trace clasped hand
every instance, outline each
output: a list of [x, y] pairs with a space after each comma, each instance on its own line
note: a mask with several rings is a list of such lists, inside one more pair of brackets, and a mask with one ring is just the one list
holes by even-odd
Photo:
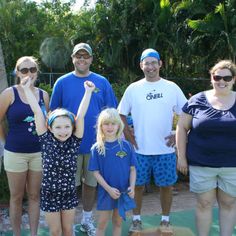
[[[110, 196], [114, 199], [118, 199], [120, 197], [121, 193], [117, 188], [111, 187], [110, 188], [108, 192]], [[128, 194], [130, 198], [134, 198], [134, 188], [130, 187], [128, 187], [127, 191], [127, 195]]]
[[95, 85], [92, 81], [88, 81], [88, 80], [84, 82], [84, 86], [86, 91], [90, 91], [90, 92], [94, 91], [95, 87]]
[[23, 88], [29, 88], [31, 85], [31, 81], [34, 79], [28, 76], [23, 78], [22, 77], [20, 84]]

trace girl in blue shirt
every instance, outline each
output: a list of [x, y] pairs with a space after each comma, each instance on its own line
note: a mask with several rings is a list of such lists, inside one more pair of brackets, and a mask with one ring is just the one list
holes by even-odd
[[64, 109], [57, 109], [50, 113], [46, 124], [45, 117], [35, 97], [30, 88], [31, 78], [27, 76], [22, 83], [23, 88], [28, 102], [35, 116], [36, 129], [41, 145], [43, 165], [43, 176], [41, 190], [41, 201], [40, 206], [43, 211], [45, 211], [45, 217], [49, 227], [51, 235], [56, 235], [73, 236], [73, 227], [75, 213], [75, 209], [78, 204], [75, 185], [76, 163], [77, 153], [80, 145], [84, 130], [84, 119], [93, 91], [95, 87], [93, 83], [88, 81], [84, 82], [85, 93], [78, 110], [76, 119], [72, 113]]
[[124, 126], [116, 109], [112, 108], [109, 108], [102, 111], [98, 117], [97, 126], [97, 141], [93, 146], [91, 150], [91, 158], [89, 164], [89, 170], [94, 171], [94, 175], [98, 182], [98, 194], [97, 209], [99, 212], [99, 217], [96, 235], [100, 236], [104, 235], [110, 216], [112, 213], [113, 232], [113, 236], [117, 236], [121, 235], [122, 218], [119, 214], [118, 205], [118, 201], [123, 193], [127, 193], [130, 198], [134, 199], [134, 190], [136, 175], [135, 165], [136, 161], [133, 148], [129, 142], [121, 139]]

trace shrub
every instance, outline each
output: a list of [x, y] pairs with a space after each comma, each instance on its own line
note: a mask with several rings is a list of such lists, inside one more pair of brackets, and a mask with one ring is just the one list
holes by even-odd
[[0, 174], [0, 201], [1, 203], [5, 203], [9, 201], [10, 197], [10, 194], [8, 184], [6, 173], [3, 169]]

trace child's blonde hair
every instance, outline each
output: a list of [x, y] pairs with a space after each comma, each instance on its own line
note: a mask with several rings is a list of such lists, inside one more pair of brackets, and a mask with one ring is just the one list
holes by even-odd
[[119, 125], [119, 127], [116, 136], [117, 139], [120, 140], [123, 132], [124, 126], [124, 125], [117, 110], [114, 108], [108, 108], [104, 110], [100, 113], [100, 114], [97, 121], [97, 129], [96, 144], [95, 144], [99, 154], [101, 155], [105, 155], [105, 136], [102, 130], [102, 125], [106, 122], [113, 122]]

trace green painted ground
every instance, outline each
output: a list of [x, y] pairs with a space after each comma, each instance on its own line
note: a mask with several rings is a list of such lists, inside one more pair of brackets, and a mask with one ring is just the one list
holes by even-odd
[[[196, 235], [196, 229], [194, 223], [194, 210], [187, 210], [189, 211], [185, 211], [175, 212], [171, 214], [171, 221], [175, 231], [175, 235], [178, 236], [191, 236]], [[160, 215], [154, 215], [150, 216], [143, 216], [142, 218], [144, 229], [153, 229], [157, 228], [160, 222]], [[218, 213], [218, 209], [214, 209], [213, 214], [214, 215], [212, 227], [211, 229], [210, 236], [218, 236], [219, 234], [219, 229], [217, 217]], [[128, 231], [131, 219], [128, 219], [127, 221], [123, 223], [122, 232], [122, 236], [126, 236], [128, 235]], [[42, 227], [39, 231], [38, 236], [48, 236], [49, 234], [48, 229], [42, 229]], [[76, 232], [75, 236], [85, 236], [85, 234], [79, 231], [79, 226], [78, 224], [75, 228]], [[107, 236], [111, 236], [111, 223], [110, 223], [107, 230], [106, 235]], [[25, 230], [26, 231], [22, 232], [22, 236], [27, 236], [29, 235], [29, 231]], [[13, 234], [10, 232], [8, 232], [4, 235], [9, 236]], [[233, 236], [236, 236], [236, 226], [234, 231]]]

